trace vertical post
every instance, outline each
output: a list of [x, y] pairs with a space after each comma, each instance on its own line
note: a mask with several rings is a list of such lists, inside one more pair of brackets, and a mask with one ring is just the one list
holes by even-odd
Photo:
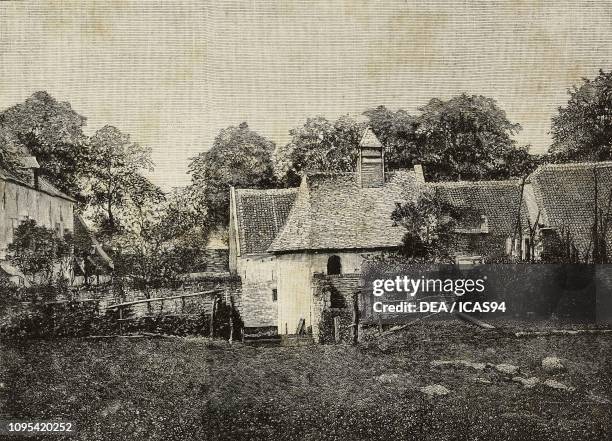
[[233, 320], [233, 314], [234, 312], [233, 301], [231, 297], [229, 297], [230, 310], [229, 319], [230, 332], [229, 335], [229, 342], [231, 345], [233, 338], [234, 329]]
[[359, 314], [358, 295], [358, 291], [353, 294], [353, 315], [352, 332], [352, 336], [353, 344], [358, 344], [359, 328]]
[[339, 343], [341, 338], [340, 333], [340, 318], [339, 316], [335, 316], [334, 319], [334, 331], [335, 343]]
[[213, 339], [214, 331], [214, 319], [217, 301], [217, 299], [216, 294], [212, 301], [211, 308], [210, 322], [209, 337]]
[[119, 335], [122, 335], [123, 324], [122, 319], [123, 321], [123, 311], [121, 306], [118, 307], [119, 319]]

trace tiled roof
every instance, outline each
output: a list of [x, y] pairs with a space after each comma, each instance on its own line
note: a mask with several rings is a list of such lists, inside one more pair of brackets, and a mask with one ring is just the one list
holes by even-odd
[[364, 147], [381, 148], [382, 146], [381, 142], [378, 139], [371, 129], [371, 128], [368, 127], [364, 132], [364, 133], [359, 144], [360, 147]]
[[415, 196], [419, 189], [413, 171], [398, 171], [390, 175], [384, 187], [374, 188], [363, 188], [358, 185], [358, 177], [356, 173], [315, 173], [304, 176], [295, 203], [284, 228], [268, 249], [272, 252], [281, 252], [301, 250], [334, 249], [374, 249], [398, 247], [406, 231], [400, 226], [395, 226], [390, 216], [398, 203], [402, 203]]
[[236, 212], [240, 249], [241, 254], [256, 254], [265, 253], [272, 242], [284, 225], [297, 194], [297, 188], [290, 189], [273, 189], [267, 190], [235, 189]]
[[36, 188], [31, 184], [18, 177], [12, 173], [4, 169], [0, 169], [0, 179], [18, 184], [18, 185], [41, 191], [51, 196], [62, 198], [68, 200], [72, 202], [76, 202], [75, 199], [65, 194], [58, 189], [41, 176], [39, 179], [39, 189]]
[[[547, 224], [560, 232], [569, 233], [574, 244], [581, 254], [586, 253], [592, 246], [592, 229], [595, 217], [594, 212], [595, 205], [596, 181], [598, 192], [597, 201], [600, 209], [605, 212], [608, 207], [610, 195], [612, 188], [612, 162], [591, 163], [550, 164], [541, 166], [531, 175], [530, 179], [538, 205], [543, 211]], [[608, 239], [612, 245], [612, 232]]]
[[[427, 187], [437, 190], [443, 199], [452, 204], [459, 207], [464, 207], [476, 210], [478, 214], [486, 216], [489, 233], [497, 235], [512, 236], [516, 228], [520, 195], [520, 182], [516, 180], [502, 181], [448, 182], [426, 183]], [[527, 206], [523, 203], [521, 210], [523, 230], [529, 224]]]

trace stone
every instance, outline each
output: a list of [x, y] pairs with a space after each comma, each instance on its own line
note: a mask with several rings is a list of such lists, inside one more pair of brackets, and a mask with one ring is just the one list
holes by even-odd
[[550, 373], [559, 372], [565, 370], [565, 367], [561, 361], [558, 357], [547, 357], [542, 360], [541, 365], [544, 371]]
[[452, 360], [446, 361], [436, 360], [431, 362], [432, 367], [442, 367], [446, 366], [457, 367], [468, 367], [476, 370], [483, 371], [486, 367], [485, 363], [480, 363], [472, 362], [465, 360]]
[[512, 381], [520, 383], [526, 388], [532, 388], [536, 386], [540, 381], [537, 377], [533, 377], [527, 378], [517, 376], [512, 378]]
[[548, 386], [548, 387], [559, 390], [564, 390], [570, 392], [575, 390], [575, 388], [573, 387], [566, 386], [566, 385], [560, 382], [553, 379], [546, 379], [548, 380], [544, 381], [544, 385]]
[[430, 385], [423, 387], [420, 388], [420, 391], [430, 397], [447, 395], [451, 391], [442, 385], [436, 384], [435, 384], [434, 385]]
[[485, 384], [492, 384], [492, 381], [488, 380], [488, 379], [480, 377], [477, 377], [473, 378], [473, 381], [478, 383]]
[[495, 365], [495, 369], [499, 372], [508, 375], [513, 375], [517, 373], [518, 373], [519, 369], [517, 366], [503, 363], [501, 364]]

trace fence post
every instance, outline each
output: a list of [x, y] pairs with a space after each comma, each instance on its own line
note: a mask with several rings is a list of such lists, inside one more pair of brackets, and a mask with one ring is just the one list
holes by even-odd
[[359, 335], [359, 314], [358, 295], [358, 291], [353, 294], [353, 313], [352, 334], [352, 338], [353, 344], [357, 344]]
[[214, 319], [216, 306], [217, 302], [217, 298], [216, 293], [212, 301], [211, 308], [210, 322], [209, 337], [213, 339], [214, 331]]
[[119, 308], [118, 306], [119, 320], [119, 335], [122, 335], [123, 323], [122, 318], [123, 320], [123, 311], [121, 305]]
[[341, 338], [340, 333], [340, 318], [339, 316], [335, 316], [334, 319], [334, 333], [335, 343], [339, 343]]

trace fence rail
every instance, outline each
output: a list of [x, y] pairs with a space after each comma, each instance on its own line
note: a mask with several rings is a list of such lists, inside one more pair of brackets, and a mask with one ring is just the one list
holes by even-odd
[[148, 303], [157, 301], [161, 301], [161, 302], [169, 300], [181, 299], [198, 296], [214, 294], [219, 294], [225, 292], [221, 289], [214, 289], [216, 290], [211, 290], [194, 293], [185, 294], [163, 297], [159, 297], [148, 299], [144, 299], [111, 305], [106, 306], [107, 310], [140, 304]]

